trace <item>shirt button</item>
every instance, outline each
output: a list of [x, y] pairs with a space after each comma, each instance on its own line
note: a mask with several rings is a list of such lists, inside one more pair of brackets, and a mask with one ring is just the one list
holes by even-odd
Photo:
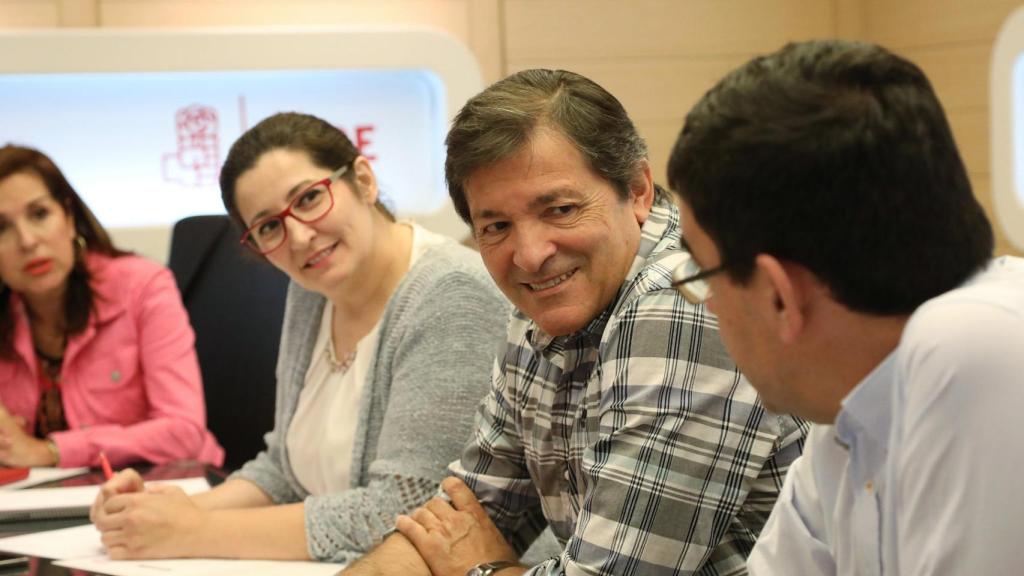
[[865, 485], [865, 490], [869, 492], [873, 492], [873, 482], [870, 480], [868, 480]]
[[570, 474], [568, 470], [565, 470], [563, 473], [563, 478], [567, 481], [569, 480]]

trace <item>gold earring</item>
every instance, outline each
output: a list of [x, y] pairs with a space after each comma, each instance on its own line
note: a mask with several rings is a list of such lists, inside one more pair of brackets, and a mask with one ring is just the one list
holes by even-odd
[[76, 253], [83, 256], [87, 248], [87, 242], [85, 238], [77, 233], [73, 241], [76, 249]]

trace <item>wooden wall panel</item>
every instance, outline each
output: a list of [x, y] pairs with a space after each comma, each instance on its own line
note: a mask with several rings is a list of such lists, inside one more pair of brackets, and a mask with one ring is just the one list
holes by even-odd
[[273, 0], [99, 0], [99, 25], [113, 27], [245, 26], [296, 26], [379, 25], [401, 24], [432, 27], [446, 32], [468, 45], [477, 57], [486, 81], [500, 79], [502, 68], [497, 0], [295, 0], [291, 1]]
[[749, 56], [735, 56], [652, 59], [560, 60], [555, 58], [517, 61], [509, 68], [509, 73], [536, 67], [562, 67], [583, 75], [597, 82], [619, 99], [635, 119], [673, 118], [681, 120], [696, 101], [724, 75], [747, 60]]
[[989, 150], [989, 115], [987, 109], [977, 109], [969, 111], [954, 111], [947, 114], [958, 148], [969, 173], [988, 176], [991, 172]]
[[979, 201], [990, 217], [995, 233], [996, 239], [995, 254], [999, 255], [1008, 254], [1014, 254], [1024, 256], [1024, 252], [1012, 245], [1007, 238], [1006, 233], [994, 212], [992, 203], [991, 182], [987, 176], [979, 175], [971, 175], [971, 181], [974, 192]]
[[818, 0], [633, 0], [504, 0], [508, 59], [514, 67], [519, 60], [555, 58], [570, 60], [634, 57], [656, 59], [685, 55], [747, 54], [772, 50], [789, 40], [832, 34], [834, 26], [834, 5]]
[[947, 111], [970, 109], [983, 109], [989, 107], [989, 76], [992, 41], [961, 44], [948, 44], [923, 48], [897, 49], [895, 51], [919, 65], [928, 76]]
[[1008, 15], [1022, 3], [1018, 0], [863, 0], [865, 8], [865, 38], [888, 46], [899, 48], [941, 45], [969, 42], [991, 43], [999, 27]]
[[655, 180], [664, 184], [667, 158], [689, 109], [721, 77], [756, 54], [771, 51], [789, 41], [834, 35], [840, 12], [849, 14], [859, 0], [839, 0], [835, 3], [816, 0], [635, 0], [626, 2], [615, 0], [504, 0], [506, 66], [509, 73], [532, 67], [565, 68], [593, 79], [619, 98], [648, 142]]
[[277, 0], [100, 0], [101, 25], [109, 27], [237, 26], [254, 25], [327, 26], [350, 24], [417, 24], [430, 25], [443, 29], [464, 40], [469, 37], [469, 24], [467, 0], [435, 0], [431, 2], [416, 0], [384, 0], [375, 2], [371, 0], [295, 0], [287, 3]]
[[59, 25], [59, 3], [55, 0], [0, 0], [0, 29], [25, 28], [51, 28]]

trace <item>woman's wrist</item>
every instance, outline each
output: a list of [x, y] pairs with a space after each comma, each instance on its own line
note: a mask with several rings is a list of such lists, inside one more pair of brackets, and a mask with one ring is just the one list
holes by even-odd
[[50, 459], [49, 465], [55, 467], [59, 467], [61, 459], [59, 447], [53, 439], [49, 437], [44, 439], [44, 444]]

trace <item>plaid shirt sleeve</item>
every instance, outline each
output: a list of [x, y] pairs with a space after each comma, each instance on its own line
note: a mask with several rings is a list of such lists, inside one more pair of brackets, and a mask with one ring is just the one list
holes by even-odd
[[546, 525], [540, 502], [540, 497], [532, 481], [528, 470], [525, 450], [520, 440], [513, 408], [515, 400], [507, 386], [507, 381], [500, 357], [495, 363], [491, 391], [478, 407], [473, 437], [459, 459], [449, 465], [449, 472], [465, 481], [474, 492], [494, 523], [517, 552], [521, 556]]

